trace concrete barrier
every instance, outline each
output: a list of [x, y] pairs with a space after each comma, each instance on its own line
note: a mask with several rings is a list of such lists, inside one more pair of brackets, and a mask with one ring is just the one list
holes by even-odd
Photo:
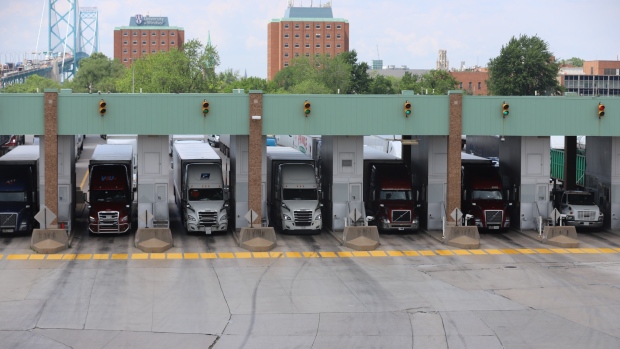
[[478, 230], [476, 226], [458, 226], [446, 225], [445, 230], [443, 243], [449, 246], [466, 249], [476, 249], [480, 247], [480, 238]]
[[249, 251], [256, 252], [264, 252], [272, 250], [276, 245], [276, 235], [273, 227], [250, 228], [246, 227], [240, 230], [238, 238], [238, 242], [239, 246]]
[[578, 237], [575, 226], [545, 226], [543, 230], [542, 239], [542, 243], [551, 245], [563, 248], [577, 248], [579, 245]]
[[379, 245], [379, 235], [378, 230], [376, 226], [348, 226], [344, 228], [343, 235], [343, 244], [347, 247], [355, 250], [364, 251], [368, 251], [375, 250]]
[[59, 252], [68, 248], [69, 237], [66, 229], [34, 229], [31, 238], [31, 248], [38, 253], [45, 254], [50, 254]]
[[171, 231], [169, 228], [139, 228], [136, 232], [134, 242], [135, 247], [147, 253], [160, 253], [166, 251], [174, 246]]

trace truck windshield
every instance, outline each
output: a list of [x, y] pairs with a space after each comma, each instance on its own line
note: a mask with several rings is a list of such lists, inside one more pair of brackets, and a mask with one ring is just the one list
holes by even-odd
[[223, 200], [223, 190], [220, 188], [204, 188], [200, 189], [189, 189], [189, 201], [214, 201]]
[[16, 192], [10, 191], [12, 192], [0, 192], [0, 202], [25, 202], [27, 198], [25, 192]]
[[587, 194], [571, 194], [569, 195], [568, 196], [568, 204], [577, 205], [595, 205], [591, 195]]
[[412, 199], [412, 195], [410, 190], [383, 190], [381, 191], [380, 192], [380, 200], [410, 200]]
[[501, 191], [495, 190], [473, 190], [472, 193], [472, 200], [502, 200], [502, 195]]
[[317, 200], [318, 197], [316, 189], [283, 189], [283, 200]]
[[90, 198], [91, 202], [123, 202], [127, 201], [128, 196], [126, 191], [120, 190], [92, 190], [90, 193]]

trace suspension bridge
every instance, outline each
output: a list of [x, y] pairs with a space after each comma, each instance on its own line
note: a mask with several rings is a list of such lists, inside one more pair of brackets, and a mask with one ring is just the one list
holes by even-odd
[[[41, 16], [41, 22], [35, 50], [27, 52], [16, 52], [0, 53], [1, 68], [0, 87], [25, 82], [32, 74], [51, 78], [57, 81], [64, 81], [74, 76], [79, 66], [80, 60], [91, 55], [99, 50], [98, 11], [96, 7], [79, 7], [79, 0], [43, 0]], [[44, 19], [47, 13], [47, 48], [39, 51], [39, 43], [43, 27]]]

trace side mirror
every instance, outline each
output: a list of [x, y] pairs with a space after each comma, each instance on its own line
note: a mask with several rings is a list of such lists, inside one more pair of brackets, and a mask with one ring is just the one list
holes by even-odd
[[416, 207], [420, 208], [421, 206], [421, 204], [416, 204]]
[[89, 204], [86, 205], [86, 206], [89, 211], [91, 209], [91, 205]]
[[367, 222], [373, 221], [375, 218], [372, 216], [367, 216], [366, 219]]
[[384, 204], [380, 204], [379, 207], [384, 207]]
[[509, 202], [508, 205], [511, 206], [514, 204], [511, 202]]
[[130, 205], [129, 204], [124, 206], [127, 208], [130, 208]]
[[319, 207], [323, 207], [323, 204], [321, 203], [320, 202]]

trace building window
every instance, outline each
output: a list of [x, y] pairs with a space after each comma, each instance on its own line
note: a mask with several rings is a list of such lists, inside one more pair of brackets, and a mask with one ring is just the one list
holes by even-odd
[[166, 51], [167, 50], [163, 49], [160, 51], [165, 53]]
[[472, 82], [469, 82], [468, 85], [468, 89], [471, 90], [472, 88]]
[[306, 33], [308, 34], [305, 34], [305, 38], [310, 38], [310, 34]]
[[330, 48], [331, 46], [332, 45], [328, 43], [327, 45], [326, 43], [326, 48]]
[[161, 45], [165, 45], [167, 43], [165, 41], [161, 41]]
[[123, 36], [128, 36], [128, 33], [127, 32], [123, 32]]
[[142, 36], [146, 36], [148, 34], [146, 32], [142, 32]]
[[481, 82], [478, 82], [478, 90], [481, 90]]
[[331, 29], [331, 25], [329, 24], [327, 24], [326, 27], [326, 29]]
[[134, 50], [132, 51], [134, 54], [138, 52], [137, 51], [136, 49], [132, 49]]
[[326, 38], [329, 39], [331, 38], [331, 34], [326, 34]]
[[314, 47], [319, 48], [322, 46], [320, 44], [315, 44], [317, 45]]
[[284, 27], [286, 29], [290, 28], [289, 27], [289, 24], [285, 24]]
[[306, 57], [309, 57], [310, 55], [309, 51], [308, 53], [307, 51], [305, 54]]
[[300, 28], [299, 24], [295, 24], [295, 29], [299, 29]]
[[284, 45], [285, 48], [288, 48], [289, 46], [288, 42], [287, 44], [286, 42]]
[[152, 32], [151, 36], [152, 34], [152, 36], [156, 36], [156, 32]]
[[320, 56], [320, 53], [316, 52], [318, 53], [315, 53], [315, 56], [318, 57]]
[[310, 46], [309, 42], [308, 44], [307, 42], [305, 45], [306, 48], [309, 48]]
[[320, 27], [320, 24], [316, 24], [315, 28], [318, 29], [320, 29], [321, 25]]
[[337, 25], [336, 28], [337, 29], [341, 29], [341, 25]]
[[299, 43], [295, 43], [295, 48], [299, 48]]
[[146, 48], [145, 50], [144, 48], [142, 51], [143, 54], [146, 54], [147, 52]]
[[151, 45], [152, 43], [152, 45], [156, 45], [156, 41], [152, 41]]
[[156, 50], [154, 49], [150, 52], [155, 53], [156, 53]]
[[341, 35], [339, 34], [337, 34], [336, 38], [339, 39], [341, 39]]
[[463, 87], [462, 81], [459, 86], [459, 89], [462, 89]]
[[126, 49], [127, 48], [123, 49], [123, 53], [127, 53], [129, 51]]
[[331, 57], [331, 54], [330, 53], [326, 53], [327, 58], [328, 57]]
[[284, 57], [289, 57], [289, 53], [287, 52], [288, 53], [284, 53]]
[[299, 34], [295, 34], [295, 38], [299, 38], [301, 36]]
[[132, 33], [133, 36], [137, 36], [137, 32], [135, 31], [133, 32]]
[[173, 45], [175, 44], [175, 41], [171, 41], [170, 44]]
[[166, 34], [166, 32], [162, 31], [161, 34], [161, 36], [165, 36]]
[[125, 58], [124, 57], [123, 62], [128, 62], [128, 60], [129, 59]]
[[306, 29], [309, 29], [310, 27], [309, 23], [308, 25], [307, 23], [305, 26]]
[[341, 48], [341, 44], [337, 44], [336, 48], [337, 46], [337, 48]]
[[131, 43], [134, 45], [138, 44], [137, 43], [137, 41], [135, 40]]
[[299, 57], [299, 53], [297, 51], [295, 54], [295, 57]]
[[123, 41], [123, 44], [126, 45], [129, 43], [127, 41]]
[[285, 62], [284, 65], [284, 67], [288, 67], [289, 66], [288, 62]]
[[289, 34], [284, 34], [284, 38], [289, 38]]
[[142, 41], [142, 45], [146, 45], [147, 43], [147, 41]]
[[321, 34], [320, 33], [316, 33], [315, 37], [318, 38], [322, 37], [321, 36]]

